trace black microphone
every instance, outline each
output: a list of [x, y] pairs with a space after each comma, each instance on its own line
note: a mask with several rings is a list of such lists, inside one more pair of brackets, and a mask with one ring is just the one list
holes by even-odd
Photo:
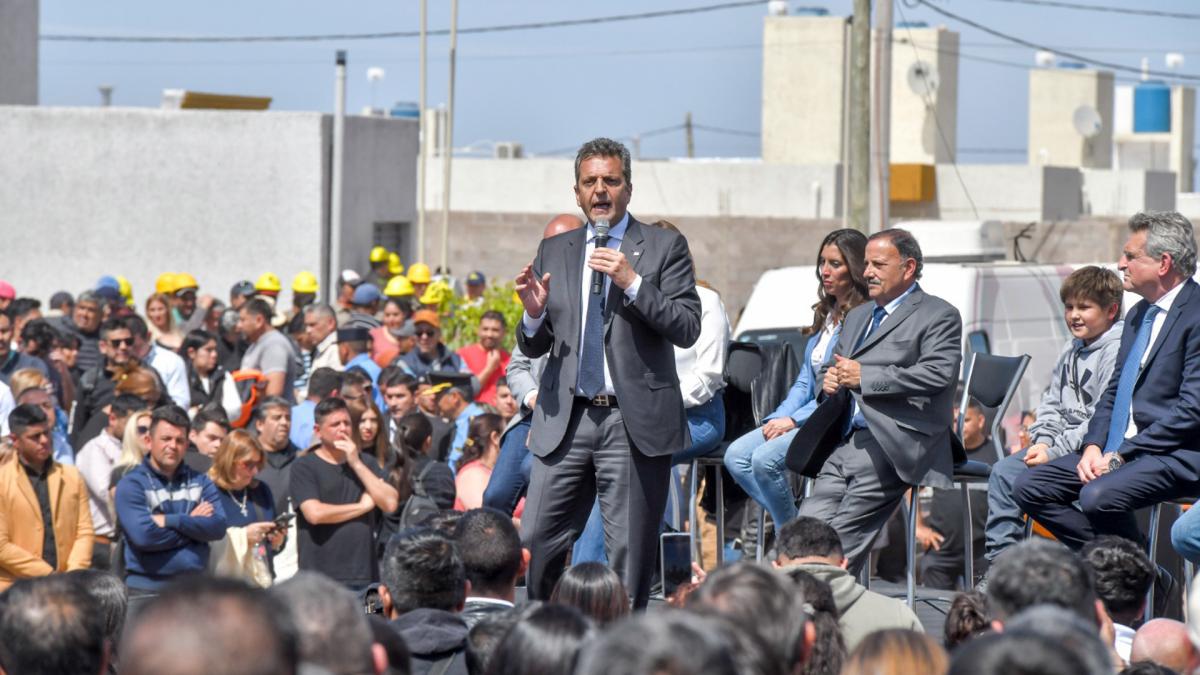
[[[598, 220], [595, 224], [595, 245], [596, 249], [606, 246], [608, 242], [610, 226], [608, 220]], [[598, 270], [594, 270], [592, 278], [591, 293], [594, 295], [600, 295], [602, 291], [605, 275], [604, 273]]]

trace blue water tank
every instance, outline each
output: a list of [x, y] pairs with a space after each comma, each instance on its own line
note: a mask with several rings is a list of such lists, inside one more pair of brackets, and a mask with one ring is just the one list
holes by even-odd
[[1170, 132], [1171, 104], [1171, 90], [1163, 81], [1147, 81], [1139, 84], [1134, 90], [1133, 130], [1137, 133], [1147, 133]]
[[419, 107], [417, 103], [407, 102], [397, 102], [390, 111], [389, 116], [396, 118], [402, 118], [419, 119]]

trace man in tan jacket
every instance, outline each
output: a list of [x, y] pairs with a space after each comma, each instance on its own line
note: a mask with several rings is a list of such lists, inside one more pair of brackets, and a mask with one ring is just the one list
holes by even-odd
[[10, 439], [14, 451], [0, 466], [0, 591], [7, 589], [15, 580], [90, 567], [93, 545], [93, 530], [86, 486], [76, 468], [53, 461], [48, 417], [38, 406], [26, 404], [15, 407], [9, 418]]

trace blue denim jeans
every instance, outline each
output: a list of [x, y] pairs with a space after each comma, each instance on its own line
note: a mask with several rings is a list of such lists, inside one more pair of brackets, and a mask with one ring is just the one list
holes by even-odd
[[1171, 529], [1171, 542], [1178, 554], [1193, 563], [1200, 563], [1200, 507], [1193, 507], [1184, 513], [1176, 520]]
[[533, 454], [525, 446], [531, 426], [530, 418], [525, 418], [505, 434], [497, 460], [483, 496], [483, 506], [499, 510], [511, 516], [529, 482]]
[[984, 556], [991, 563], [1007, 548], [1019, 543], [1024, 537], [1024, 523], [1022, 510], [1013, 497], [1013, 485], [1017, 478], [1028, 469], [1024, 462], [1026, 451], [1024, 449], [999, 461], [992, 467], [987, 489], [988, 513], [985, 529], [986, 548]]
[[794, 429], [769, 441], [764, 438], [761, 426], [748, 432], [731, 443], [726, 451], [724, 464], [731, 477], [758, 503], [769, 512], [777, 528], [795, 518], [797, 509], [791, 484], [787, 477], [785, 460], [788, 448], [799, 429]]
[[[725, 421], [723, 397], [722, 392], [719, 393], [703, 405], [687, 409], [687, 420], [692, 439], [692, 446], [672, 455], [672, 464], [678, 464], [689, 462], [693, 459], [710, 453], [717, 448], [724, 436], [725, 430]], [[586, 525], [575, 545], [572, 554], [572, 565], [584, 562], [607, 562], [604, 545], [603, 523], [597, 499], [593, 506]]]

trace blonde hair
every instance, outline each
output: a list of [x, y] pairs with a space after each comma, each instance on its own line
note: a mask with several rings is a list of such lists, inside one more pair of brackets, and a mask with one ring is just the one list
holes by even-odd
[[11, 377], [9, 385], [14, 399], [19, 398], [22, 393], [30, 389], [40, 388], [47, 388], [49, 384], [49, 380], [42, 371], [34, 368], [26, 368], [15, 371]]
[[114, 388], [115, 395], [126, 394], [132, 394], [152, 404], [160, 400], [161, 396], [157, 377], [153, 371], [148, 368], [134, 365], [117, 374], [115, 378], [117, 382]]
[[121, 467], [130, 467], [137, 466], [143, 461], [148, 448], [143, 444], [142, 439], [137, 430], [139, 420], [145, 418], [145, 424], [149, 426], [151, 411], [146, 409], [136, 411], [130, 415], [126, 423], [122, 441], [122, 447], [120, 456], [113, 469]]
[[889, 629], [870, 633], [857, 646], [844, 663], [841, 675], [908, 675], [914, 673], [933, 675], [943, 675], [948, 671], [949, 661], [945, 650], [927, 635], [904, 629]]
[[[144, 307], [146, 314], [147, 324], [150, 329], [168, 333], [173, 332], [175, 328], [172, 306], [169, 298], [164, 294], [158, 292], [147, 297]], [[166, 329], [158, 329], [149, 318], [149, 307], [156, 302], [161, 302], [164, 306], [166, 310]]]
[[219, 489], [230, 490], [235, 479], [234, 471], [237, 463], [256, 455], [260, 462], [265, 460], [265, 451], [257, 439], [246, 431], [238, 429], [230, 432], [222, 441], [214, 457], [212, 466], [207, 473]]

